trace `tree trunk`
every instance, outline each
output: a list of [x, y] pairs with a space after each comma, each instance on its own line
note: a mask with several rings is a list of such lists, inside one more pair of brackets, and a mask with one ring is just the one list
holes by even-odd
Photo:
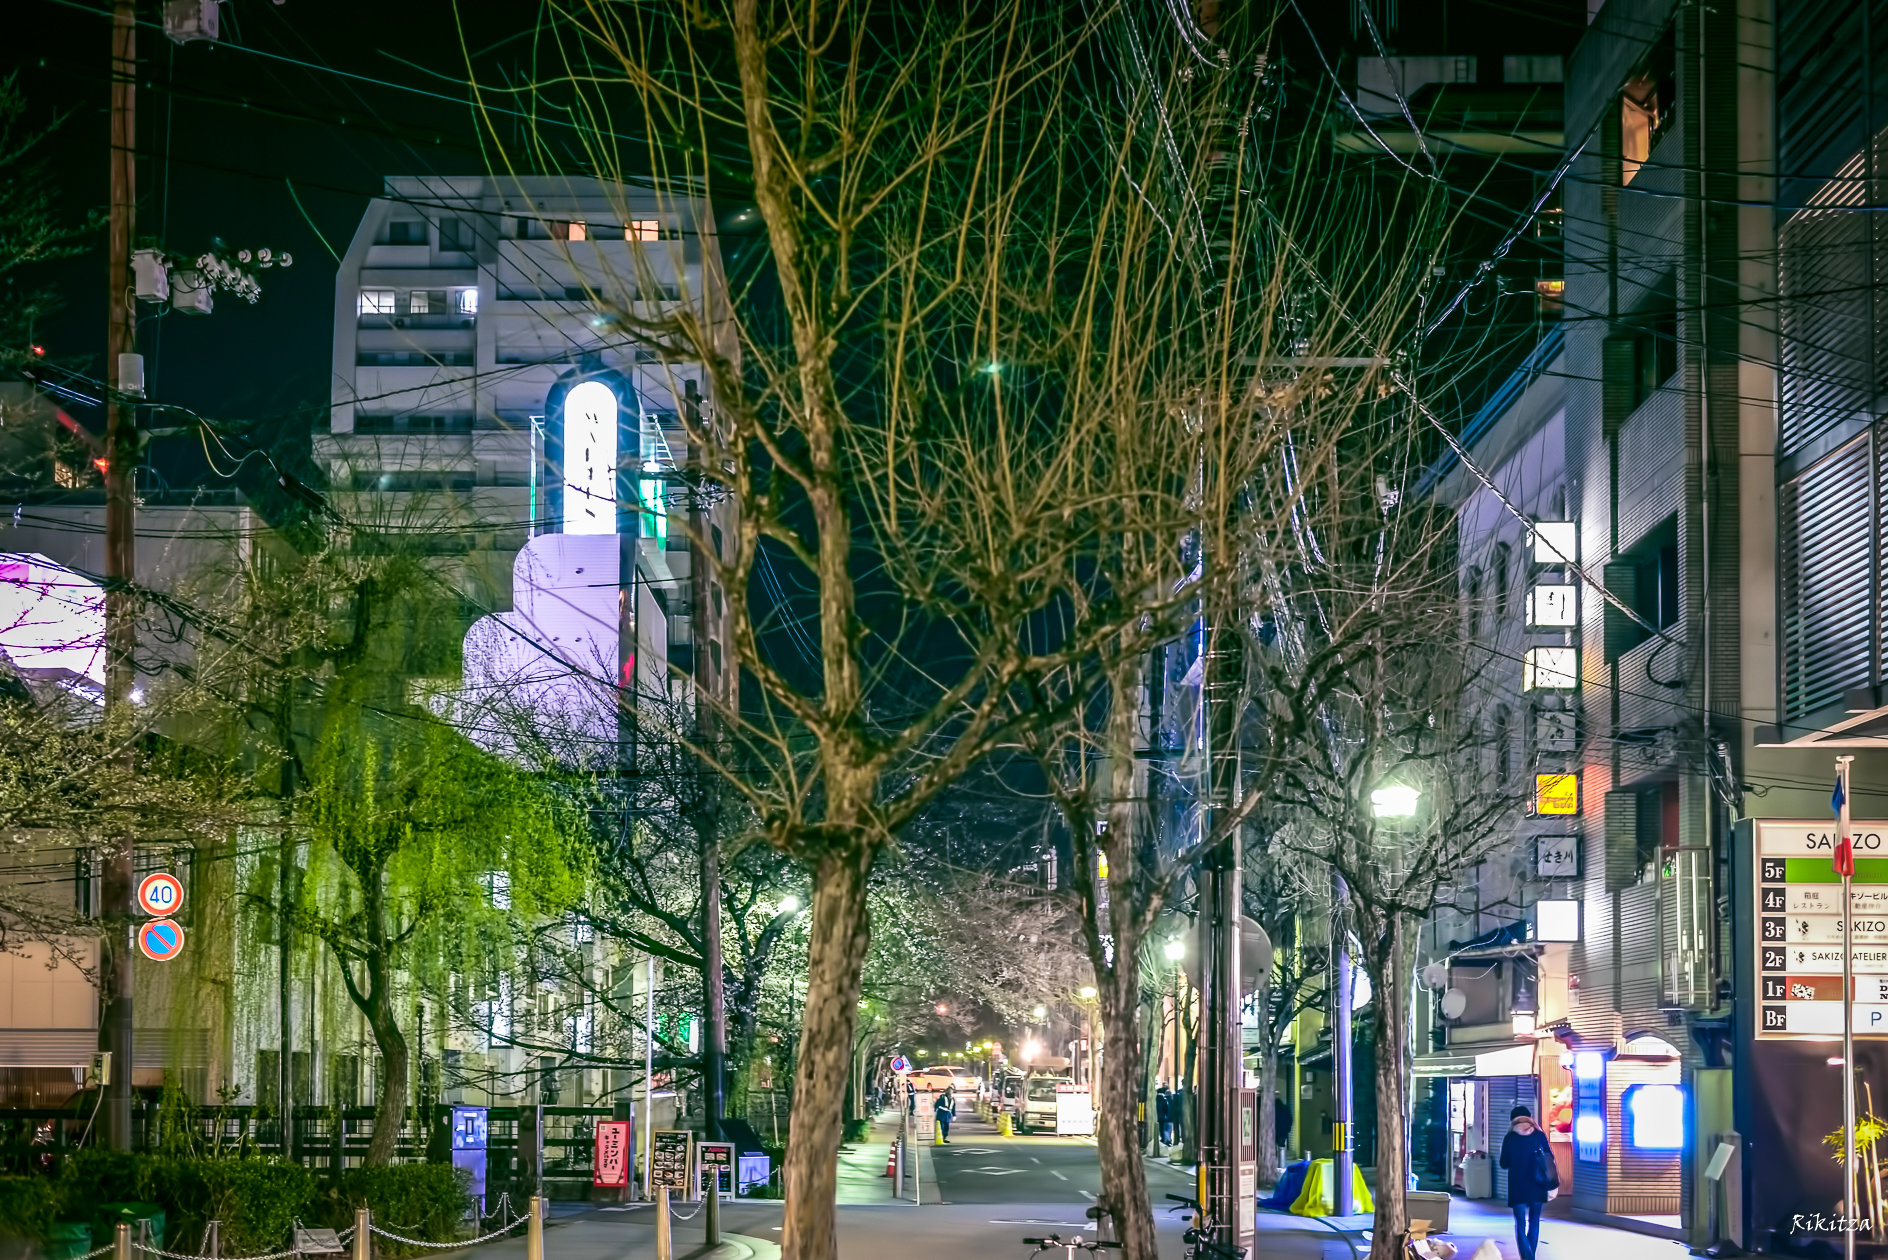
[[369, 984], [366, 1003], [362, 1006], [382, 1060], [383, 1078], [377, 1099], [373, 1130], [363, 1162], [364, 1166], [382, 1166], [393, 1162], [405, 1113], [408, 1088], [409, 1059], [407, 1043], [399, 1027], [392, 998], [391, 961], [383, 949], [368, 960]]
[[783, 1171], [785, 1207], [782, 1260], [832, 1260], [836, 1256], [835, 1211], [837, 1155], [842, 1132], [841, 1117], [851, 1066], [851, 1050], [864, 960], [869, 946], [869, 907], [865, 888], [873, 851], [861, 840], [848, 852], [823, 857], [816, 870], [806, 976], [807, 994], [799, 1040], [793, 1100], [793, 1121]]
[[1100, 1204], [1111, 1216], [1124, 1260], [1157, 1260], [1158, 1252], [1137, 1123], [1143, 1077], [1143, 1052], [1138, 1027], [1139, 981], [1137, 962], [1139, 940], [1118, 942], [1114, 966], [1101, 979], [1099, 995], [1103, 1047], [1097, 1131], [1102, 1190]]
[[1276, 1185], [1280, 1174], [1275, 1118], [1278, 1093], [1278, 1074], [1277, 1029], [1263, 1026], [1269, 1041], [1261, 1056], [1260, 1085], [1255, 1121], [1258, 1132], [1256, 1182], [1261, 1187]]
[[1376, 1155], [1377, 1185], [1371, 1260], [1402, 1260], [1406, 1253], [1408, 1233], [1406, 1189], [1409, 1165], [1407, 1099], [1411, 1070], [1408, 1036], [1412, 996], [1402, 915], [1391, 913], [1368, 948], [1375, 996], [1373, 1021], [1377, 1125]]

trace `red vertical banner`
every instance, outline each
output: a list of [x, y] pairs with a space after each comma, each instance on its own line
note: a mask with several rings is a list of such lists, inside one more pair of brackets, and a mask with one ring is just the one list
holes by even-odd
[[596, 1125], [593, 1171], [593, 1185], [599, 1187], [624, 1187], [628, 1186], [631, 1157], [630, 1122], [621, 1120], [599, 1120]]

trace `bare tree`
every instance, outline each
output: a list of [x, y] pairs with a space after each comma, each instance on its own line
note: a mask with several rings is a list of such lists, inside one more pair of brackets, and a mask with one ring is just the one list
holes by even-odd
[[1281, 634], [1262, 664], [1273, 691], [1302, 691], [1306, 671], [1320, 671], [1326, 680], [1294, 755], [1282, 759], [1267, 811], [1274, 844], [1325, 863], [1344, 882], [1333, 931], [1350, 933], [1361, 943], [1360, 962], [1372, 981], [1379, 1197], [1371, 1253], [1374, 1260], [1402, 1257], [1409, 1228], [1401, 1188], [1407, 1177], [1414, 948], [1421, 922], [1451, 895], [1468, 870], [1511, 837], [1523, 797], [1492, 772], [1484, 670], [1510, 666], [1465, 635], [1456, 572], [1454, 517], [1437, 503], [1405, 497], [1416, 449], [1391, 405], [1352, 433], [1351, 454], [1326, 486], [1306, 497], [1305, 528], [1317, 538], [1320, 563], [1276, 575], [1273, 590]]

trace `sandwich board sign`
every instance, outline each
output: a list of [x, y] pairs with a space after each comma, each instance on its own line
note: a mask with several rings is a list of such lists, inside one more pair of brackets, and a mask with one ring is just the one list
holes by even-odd
[[733, 1143], [704, 1141], [696, 1144], [697, 1184], [699, 1192], [705, 1196], [712, 1185], [721, 1195], [730, 1196], [734, 1193], [734, 1172], [735, 1150]]
[[651, 1138], [649, 1188], [688, 1191], [689, 1185], [692, 1133], [685, 1130], [657, 1130]]

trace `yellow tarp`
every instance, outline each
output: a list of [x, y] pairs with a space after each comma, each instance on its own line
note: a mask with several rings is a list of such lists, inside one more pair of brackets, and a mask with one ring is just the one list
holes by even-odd
[[[1325, 1216], [1334, 1213], [1334, 1198], [1335, 1178], [1332, 1159], [1320, 1159], [1312, 1162], [1307, 1172], [1301, 1193], [1288, 1210], [1293, 1214], [1307, 1216]], [[1353, 1212], [1360, 1214], [1374, 1213], [1374, 1202], [1359, 1170], [1353, 1164]]]

